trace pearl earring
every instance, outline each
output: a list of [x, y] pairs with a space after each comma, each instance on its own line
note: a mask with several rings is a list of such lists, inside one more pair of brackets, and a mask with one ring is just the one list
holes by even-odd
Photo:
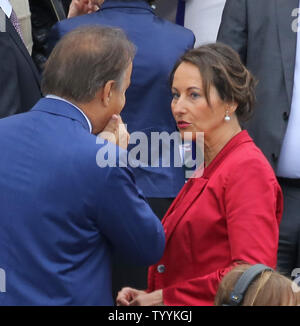
[[227, 109], [224, 119], [227, 123], [228, 122], [232, 119], [231, 118], [229, 115], [229, 111]]

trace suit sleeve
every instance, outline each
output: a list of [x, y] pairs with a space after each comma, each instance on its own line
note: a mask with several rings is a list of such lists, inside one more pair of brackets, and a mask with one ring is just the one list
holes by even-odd
[[188, 46], [187, 50], [194, 48], [194, 47], [196, 40], [194, 33], [191, 31], [189, 39]]
[[60, 32], [60, 22], [59, 22], [55, 24], [50, 30], [47, 37], [47, 57], [49, 57], [53, 49], [60, 39], [61, 39], [62, 35]]
[[112, 167], [107, 175], [106, 180], [102, 180], [105, 186], [105, 194], [100, 194], [105, 199], [100, 201], [97, 221], [101, 233], [105, 236], [115, 252], [120, 256], [133, 263], [140, 265], [150, 265], [158, 261], [163, 254], [165, 243], [165, 239], [164, 230], [160, 221], [145, 200], [141, 192], [136, 186], [134, 176], [128, 168]]
[[261, 161], [254, 159], [252, 162], [246, 161], [237, 166], [227, 180], [224, 199], [226, 212], [228, 238], [231, 257], [231, 262], [225, 267], [203, 276], [185, 281], [168, 288], [163, 289], [163, 296], [165, 305], [185, 305], [195, 301], [199, 305], [210, 305], [213, 301], [222, 277], [232, 269], [237, 263], [244, 262], [251, 264], [260, 263], [276, 268], [279, 228], [279, 224], [282, 213], [283, 203], [281, 191], [274, 177], [270, 171], [265, 169]]
[[18, 87], [18, 73], [17, 68], [16, 59], [14, 55], [13, 50], [10, 45], [10, 41], [9, 36], [7, 32], [0, 32], [0, 63], [1, 61], [0, 70], [0, 118], [2, 118], [22, 111], [22, 110]]
[[244, 64], [248, 63], [247, 62], [247, 51], [248, 33], [247, 6], [247, 0], [227, 0], [224, 9], [220, 26], [217, 38], [217, 41], [224, 43], [232, 47], [236, 51], [238, 52]]

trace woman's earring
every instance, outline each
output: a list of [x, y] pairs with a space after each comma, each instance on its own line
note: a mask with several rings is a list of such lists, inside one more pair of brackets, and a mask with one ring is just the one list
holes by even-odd
[[156, 5], [153, 3], [150, 5], [153, 10], [156, 10]]
[[229, 111], [227, 109], [225, 115], [224, 119], [227, 123], [228, 122], [232, 119], [231, 118], [229, 115]]

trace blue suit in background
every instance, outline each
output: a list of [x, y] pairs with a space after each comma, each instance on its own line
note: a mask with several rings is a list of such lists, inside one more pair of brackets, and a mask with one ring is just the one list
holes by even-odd
[[[0, 293], [0, 305], [112, 305], [111, 276], [111, 256], [114, 251], [136, 264], [149, 265], [155, 263], [162, 256], [164, 248], [164, 232], [159, 220], [153, 213], [136, 186], [133, 175], [129, 168], [113, 167], [100, 168], [96, 163], [96, 156], [102, 146], [108, 146], [115, 151], [118, 147], [112, 144], [96, 144], [96, 136], [90, 133], [87, 121], [80, 111], [64, 101], [47, 98], [39, 101], [33, 109], [29, 112], [6, 118], [0, 120], [0, 254], [0, 268], [6, 272], [6, 293]], [[121, 151], [120, 158], [125, 155], [127, 151]]]
[[[157, 17], [147, 2], [142, 0], [123, 1], [113, 0], [106, 0], [99, 11], [95, 13], [81, 16], [59, 22], [53, 28], [49, 38], [49, 47], [52, 48], [63, 35], [81, 25], [105, 25], [122, 28], [126, 33], [128, 37], [137, 47], [137, 52], [133, 64], [133, 70], [131, 80], [131, 84], [126, 93], [126, 104], [121, 114], [123, 120], [127, 125], [129, 133], [136, 131], [144, 132], [148, 137], [150, 143], [150, 132], [164, 132], [173, 133], [176, 129], [176, 124], [171, 112], [171, 94], [169, 82], [169, 75], [175, 63], [183, 53], [194, 45], [195, 39], [193, 33], [183, 27]], [[160, 167], [134, 169], [138, 183], [147, 198], [175, 198], [184, 183], [184, 170], [180, 167]]]

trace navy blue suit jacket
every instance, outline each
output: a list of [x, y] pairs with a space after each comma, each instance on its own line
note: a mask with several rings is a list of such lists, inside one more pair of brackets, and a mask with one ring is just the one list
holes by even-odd
[[[41, 99], [31, 111], [0, 120], [0, 254], [0, 268], [6, 271], [6, 293], [0, 293], [0, 305], [112, 305], [111, 282], [111, 252], [115, 251], [128, 260], [140, 265], [150, 265], [157, 261], [164, 252], [164, 232], [160, 222], [149, 207], [136, 186], [133, 175], [129, 168], [113, 167], [100, 168], [96, 163], [96, 156], [101, 146], [110, 146], [114, 150], [119, 147], [112, 144], [100, 145], [96, 143], [97, 137], [89, 132], [88, 125], [83, 115], [71, 105], [59, 100], [51, 99]], [[127, 151], [121, 151], [120, 158], [125, 155]]]
[[[151, 132], [161, 132], [165, 131], [169, 133], [176, 131], [176, 124], [171, 112], [171, 94], [169, 82], [169, 75], [175, 63], [183, 53], [194, 45], [195, 38], [192, 32], [178, 25], [171, 23], [156, 16], [147, 2], [138, 0], [127, 2], [112, 0], [106, 0], [98, 12], [88, 15], [81, 16], [59, 22], [53, 28], [49, 38], [50, 48], [65, 34], [78, 26], [95, 24], [122, 28], [126, 32], [129, 39], [136, 45], [137, 51], [133, 64], [133, 69], [130, 86], [126, 93], [126, 104], [121, 115], [128, 128], [129, 132], [142, 131], [147, 135], [149, 141]], [[175, 197], [184, 183], [184, 172], [181, 167], [177, 168], [173, 167], [168, 167], [159, 167], [135, 169], [138, 184], [142, 189], [146, 197]]]

